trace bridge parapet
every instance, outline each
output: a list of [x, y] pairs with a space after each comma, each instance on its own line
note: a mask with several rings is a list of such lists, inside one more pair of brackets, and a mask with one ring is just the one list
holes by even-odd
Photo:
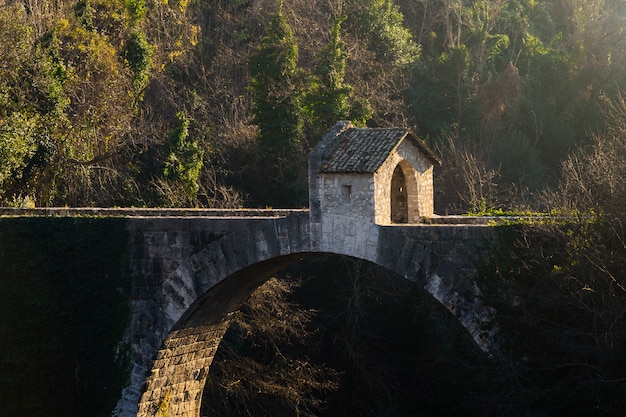
[[279, 218], [294, 214], [308, 212], [308, 209], [216, 209], [194, 208], [115, 208], [85, 207], [81, 208], [59, 207], [20, 208], [4, 207], [0, 207], [0, 217], [56, 216], [68, 216], [72, 217], [83, 216], [106, 217], [165, 217], [169, 218], [180, 217], [236, 218], [243, 217], [247, 218], [252, 217], [266, 218], [275, 217]]

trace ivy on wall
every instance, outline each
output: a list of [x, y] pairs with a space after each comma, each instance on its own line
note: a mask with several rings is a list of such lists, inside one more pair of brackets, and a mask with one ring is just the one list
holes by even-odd
[[0, 340], [0, 397], [4, 414], [18, 416], [109, 416], [126, 381], [126, 351], [120, 343], [130, 315], [129, 303], [130, 283], [127, 261], [127, 234], [125, 220], [110, 218], [20, 218], [16, 219], [0, 219]]

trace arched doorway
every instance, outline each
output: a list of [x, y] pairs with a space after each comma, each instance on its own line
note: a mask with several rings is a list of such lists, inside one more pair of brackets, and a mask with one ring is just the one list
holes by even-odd
[[407, 189], [405, 175], [399, 163], [396, 167], [392, 176], [391, 185], [391, 219], [392, 223], [408, 223], [408, 212]]

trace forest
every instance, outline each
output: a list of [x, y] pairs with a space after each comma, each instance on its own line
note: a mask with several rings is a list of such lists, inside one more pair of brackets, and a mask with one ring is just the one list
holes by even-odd
[[[444, 161], [435, 173], [435, 211], [439, 214], [547, 213], [539, 220], [500, 228], [505, 246], [493, 248], [493, 258], [481, 260], [484, 297], [500, 313], [498, 349], [487, 356], [472, 346], [446, 315], [415, 289], [356, 261], [332, 258], [322, 265], [303, 265], [262, 287], [241, 310], [212, 366], [203, 404], [207, 415], [302, 415], [623, 416], [626, 412], [626, 105], [626, 2], [619, 0], [267, 0], [0, 0], [0, 206], [23, 207], [67, 206], [138, 207], [306, 207], [306, 155], [337, 120], [351, 120], [356, 126], [412, 128]], [[321, 305], [320, 285], [337, 289]], [[403, 328], [390, 328], [384, 318], [405, 324]], [[385, 355], [398, 361], [380, 362]]]
[[554, 207], [543, 191], [559, 189], [563, 164], [575, 151], [593, 146], [594, 136], [607, 130], [607, 116], [625, 84], [626, 4], [617, 0], [495, 0], [332, 0], [307, 2], [300, 0], [219, 0], [211, 2], [180, 0], [29, 0], [22, 2], [4, 0], [0, 10], [0, 204], [11, 206], [296, 207], [306, 206], [306, 155], [334, 122], [349, 119], [358, 125], [409, 127], [439, 153], [444, 163], [438, 172], [436, 210], [441, 214], [489, 208], [549, 210]]

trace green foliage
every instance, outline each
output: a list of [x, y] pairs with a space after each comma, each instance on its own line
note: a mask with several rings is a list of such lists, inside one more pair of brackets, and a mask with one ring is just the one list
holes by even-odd
[[298, 49], [293, 37], [293, 33], [285, 18], [282, 14], [278, 13], [273, 15], [267, 30], [268, 34], [262, 41], [258, 53], [251, 58], [250, 66], [252, 79], [250, 86], [255, 98], [254, 114], [256, 123], [260, 126], [261, 133], [258, 139], [262, 149], [270, 154], [283, 155], [296, 154], [299, 149], [299, 141], [301, 134], [301, 122], [298, 103], [297, 69]]
[[125, 3], [128, 10], [131, 16], [131, 20], [134, 22], [141, 22], [145, 18], [147, 11], [145, 0], [126, 0]]
[[70, 100], [66, 93], [65, 88], [69, 75], [68, 70], [59, 55], [59, 47], [60, 41], [54, 32], [48, 32], [43, 38], [40, 48], [36, 48], [34, 52], [37, 54], [37, 59], [29, 69], [32, 75], [30, 82], [33, 90], [32, 93], [37, 102], [33, 103], [40, 114], [45, 115], [54, 123], [60, 123], [64, 121], [66, 108], [70, 105]]
[[331, 32], [331, 38], [329, 44], [318, 53], [316, 67], [314, 73], [316, 83], [313, 91], [307, 99], [311, 108], [311, 125], [322, 129], [322, 132], [316, 132], [315, 136], [321, 138], [321, 134], [337, 121], [347, 119], [350, 107], [349, 100], [353, 90], [350, 86], [344, 83], [346, 61], [349, 55], [345, 50], [345, 45], [340, 38], [341, 24], [345, 16], [337, 20]]
[[512, 132], [505, 142], [497, 143], [494, 147], [490, 156], [493, 164], [501, 164], [501, 182], [504, 184], [514, 184], [520, 187], [526, 186], [534, 190], [540, 190], [545, 184], [545, 169], [540, 158], [538, 150], [530, 145], [528, 140], [522, 136], [520, 132]]
[[[587, 29], [577, 25], [575, 16], [584, 15], [599, 24], [602, 12], [591, 2], [579, 5], [569, 1], [557, 4], [541, 1], [475, 2], [458, 1], [445, 5], [435, 2], [427, 2], [419, 10], [423, 19], [419, 31], [423, 50], [421, 63], [414, 72], [412, 84], [407, 91], [407, 97], [414, 108], [413, 117], [420, 130], [435, 142], [445, 142], [448, 134], [477, 146], [490, 169], [504, 170], [496, 183], [503, 188], [513, 183], [521, 189], [539, 190], [556, 177], [560, 162], [574, 145], [585, 139], [585, 129], [598, 125], [598, 108], [592, 103], [604, 89], [612, 91], [613, 87], [582, 69], [593, 60], [583, 48], [592, 37]], [[511, 65], [519, 74], [515, 85], [500, 82]], [[610, 70], [602, 64], [593, 67]]]
[[91, 30], [95, 30], [94, 23], [94, 15], [95, 11], [90, 1], [88, 0], [79, 0], [74, 7], [74, 11], [80, 22], [86, 29]]
[[467, 115], [471, 111], [468, 104], [475, 93], [473, 85], [469, 82], [472, 76], [470, 65], [471, 61], [470, 52], [465, 45], [451, 46], [431, 60], [419, 64], [414, 68], [412, 76], [412, 84], [406, 91], [409, 100], [416, 108], [414, 116], [419, 126], [429, 135], [440, 137], [451, 131], [460, 132]]
[[[124, 5], [114, 0], [80, 2], [73, 7], [45, 15], [35, 14], [27, 16], [18, 7], [11, 18], [17, 23], [1, 26], [9, 40], [18, 35], [22, 37], [15, 45], [19, 50], [18, 54], [8, 53], [0, 57], [0, 68], [5, 68], [0, 85], [0, 120], [4, 133], [4, 146], [10, 146], [13, 160], [3, 166], [10, 171], [10, 178], [0, 185], [0, 200], [6, 204], [16, 197], [27, 196], [41, 205], [58, 204], [89, 205], [98, 200], [110, 198], [124, 168], [124, 158], [117, 158], [125, 140], [129, 140], [128, 122], [136, 113], [131, 74], [125, 67], [122, 58], [122, 32], [126, 31]], [[10, 126], [18, 119], [23, 120], [23, 126], [19, 132]], [[32, 28], [30, 34], [20, 29], [20, 25]], [[24, 151], [24, 144], [29, 144], [31, 151]], [[10, 137], [21, 134], [20, 141]], [[143, 68], [136, 64], [140, 75]], [[3, 8], [0, 19], [5, 19]], [[94, 182], [102, 185], [93, 187]]]
[[158, 407], [156, 411], [156, 416], [161, 417], [169, 417], [169, 412], [168, 414], [169, 406], [170, 396], [169, 394], [165, 394], [165, 395], [160, 402]]
[[153, 51], [144, 33], [139, 31], [134, 31], [129, 37], [126, 43], [123, 55], [134, 76], [135, 89], [140, 92], [146, 87], [150, 79], [150, 71], [152, 68], [152, 57]]
[[15, 112], [4, 120], [0, 119], [0, 187], [13, 175], [20, 175], [21, 169], [25, 167], [30, 157], [33, 156], [37, 148], [37, 141], [38, 121], [37, 117]]
[[413, 42], [411, 34], [403, 25], [404, 17], [393, 0], [368, 0], [354, 4], [355, 12], [355, 22], [360, 33], [365, 34], [368, 38], [371, 49], [375, 52], [378, 60], [390, 62], [398, 66], [404, 66], [416, 63], [420, 55], [420, 47]]
[[183, 112], [176, 113], [177, 125], [169, 134], [169, 151], [166, 160], [166, 164], [163, 173], [166, 178], [179, 181], [185, 185], [189, 199], [193, 200], [198, 190], [198, 179], [204, 163], [204, 151], [198, 142], [189, 137], [189, 129], [190, 121]]
[[345, 43], [340, 39], [341, 23], [346, 20], [347, 16], [343, 16], [337, 19], [333, 27], [329, 44], [322, 48], [316, 57], [316, 65], [313, 75], [313, 81], [311, 89], [305, 100], [305, 110], [308, 114], [309, 123], [312, 128], [312, 144], [316, 143], [330, 127], [340, 120], [352, 120], [358, 125], [364, 125], [371, 116], [372, 111], [367, 99], [353, 100], [353, 88], [344, 81], [346, 65], [348, 54], [345, 50]]
[[301, 72], [297, 69], [298, 49], [292, 30], [282, 13], [278, 12], [272, 15], [267, 31], [267, 35], [263, 38], [256, 54], [251, 57], [250, 64], [251, 79], [250, 87], [254, 100], [254, 121], [258, 124], [260, 131], [257, 141], [260, 149], [261, 164], [267, 177], [265, 197], [265, 204], [285, 206], [299, 204], [299, 197], [296, 193], [299, 166], [302, 162], [301, 144], [303, 121], [301, 105], [302, 88], [301, 83]]
[[[493, 247], [491, 263], [481, 272], [484, 277], [478, 284], [483, 292], [485, 302], [493, 306], [497, 310], [500, 350], [496, 353], [512, 365], [505, 375], [508, 380], [520, 382], [508, 401], [524, 405], [517, 412], [521, 415], [541, 414], [583, 416], [618, 415], [623, 411], [626, 386], [621, 376], [626, 370], [626, 365], [620, 352], [626, 345], [626, 314], [626, 295], [624, 284], [626, 253], [613, 225], [592, 221], [586, 221], [579, 223], [557, 224], [549, 222], [500, 227], [499, 247]], [[625, 231], [620, 227], [619, 236]]]
[[4, 65], [0, 65], [0, 108], [4, 116], [6, 109], [4, 107], [12, 102], [11, 90], [19, 80], [19, 70], [27, 60], [32, 51], [33, 29], [26, 21], [23, 8], [16, 6], [11, 6], [0, 9], [0, 37], [4, 40], [0, 46], [0, 56]]
[[[6, 129], [18, 117], [29, 121], [19, 138], [14, 137], [16, 161], [2, 167], [6, 179], [0, 187], [2, 205], [19, 196], [30, 196], [40, 205], [164, 204], [156, 195], [176, 195], [166, 204], [214, 204], [198, 198], [212, 193], [200, 190], [191, 203], [187, 187], [154, 189], [166, 164], [171, 115], [182, 109], [195, 124], [193, 135], [212, 145], [198, 176], [215, 182], [215, 189], [241, 188], [255, 205], [300, 206], [306, 203], [304, 154], [337, 119], [349, 119], [360, 126], [409, 125], [432, 146], [444, 149], [450, 136], [473, 154], [476, 164], [495, 174], [491, 179], [499, 201], [511, 200], [504, 205], [541, 204], [536, 191], [556, 182], [561, 162], [575, 147], [592, 143], [589, 133], [603, 127], [602, 104], [615, 97], [626, 80], [625, 18], [623, 2], [612, 0], [575, 1], [517, 0], [509, 1], [371, 0], [329, 4], [330, 14], [307, 2], [287, 3], [274, 16], [261, 3], [244, 0], [221, 0], [214, 6], [189, 1], [77, 0], [73, 2], [13, 4], [0, 9], [0, 122]], [[460, 165], [444, 164], [439, 171], [438, 211], [454, 211], [469, 199], [457, 179]], [[50, 142], [45, 164], [30, 162], [23, 145], [31, 147]], [[329, 37], [328, 45], [310, 41]], [[330, 17], [344, 15], [338, 23]]]
[[126, 382], [128, 360], [124, 346], [120, 344], [129, 319], [130, 276], [128, 272], [126, 243], [127, 239], [126, 223], [124, 219], [54, 218], [1, 219], [0, 248], [0, 313], [4, 319], [0, 322], [0, 386], [6, 415], [42, 416], [61, 415], [70, 417], [89, 416], [109, 416]]

